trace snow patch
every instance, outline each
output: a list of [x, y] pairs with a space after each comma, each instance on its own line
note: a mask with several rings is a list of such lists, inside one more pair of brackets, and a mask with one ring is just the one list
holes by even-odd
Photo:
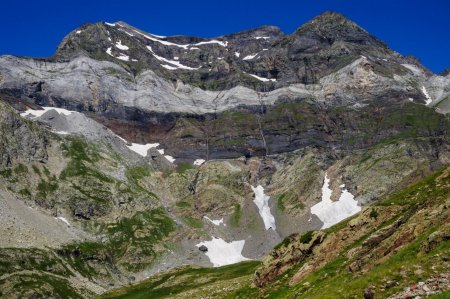
[[122, 29], [120, 29], [121, 31], [132, 37], [134, 37], [134, 35], [130, 33], [129, 32]]
[[413, 72], [414, 75], [420, 75], [422, 72], [418, 67], [412, 64], [400, 64], [404, 67], [408, 69]]
[[117, 41], [119, 42], [116, 42], [115, 46], [119, 49], [122, 50], [129, 50], [129, 47], [121, 43], [121, 40]]
[[271, 79], [260, 77], [256, 75], [248, 73], [245, 73], [261, 81], [266, 82], [274, 82], [277, 80], [275, 79]]
[[170, 163], [174, 163], [176, 159], [169, 155], [164, 155], [164, 156]]
[[136, 30], [132, 30], [135, 32], [145, 37], [146, 38], [155, 42], [157, 42], [167, 46], [174, 46], [182, 48], [187, 50], [189, 46], [190, 45], [182, 45], [165, 41], [158, 39], [156, 35], [152, 35], [152, 36], [142, 33]]
[[227, 47], [228, 42], [226, 40], [225, 42], [217, 40], [212, 40], [208, 41], [205, 41], [190, 45], [191, 46], [197, 46], [209, 44], [217, 44], [223, 46], [223, 47]]
[[259, 53], [257, 53], [253, 55], [248, 55], [243, 58], [243, 60], [250, 60], [256, 57]]
[[78, 30], [77, 29], [76, 34], [80, 34], [82, 31], [83, 30]]
[[422, 86], [422, 92], [424, 95], [426, 99], [426, 103], [424, 104], [428, 105], [431, 104], [433, 100], [432, 99], [427, 90], [425, 86]]
[[28, 116], [39, 117], [43, 115], [45, 113], [51, 110], [55, 110], [56, 111], [60, 114], [69, 115], [76, 112], [77, 111], [70, 111], [66, 109], [62, 108], [48, 107], [43, 107], [42, 106], [43, 110], [37, 110], [29, 109], [24, 112], [20, 114], [23, 117]]
[[161, 66], [169, 70], [175, 70], [179, 68], [172, 66], [165, 64], [161, 64]]
[[116, 25], [115, 23], [111, 23], [105, 22], [106, 25], [113, 27], [117, 26]]
[[414, 102], [414, 99], [412, 98], [408, 98], [409, 101]]
[[170, 70], [176, 69], [195, 70], [199, 69], [201, 67], [195, 68], [189, 67], [182, 64], [178, 61], [174, 60], [170, 60], [165, 58], [158, 55], [152, 50], [151, 46], [147, 46], [147, 49], [152, 53], [155, 58], [163, 62], [170, 64], [171, 65], [163, 64], [161, 65], [167, 69], [172, 69]]
[[133, 151], [144, 157], [148, 156], [147, 155], [148, 150], [151, 148], [155, 148], [159, 146], [159, 143], [152, 143], [142, 144], [132, 143], [131, 146], [127, 145], [128, 148]]
[[261, 39], [266, 39], [264, 40], [269, 39], [270, 39], [270, 37], [264, 36], [258, 36], [254, 38], [258, 40]]
[[129, 56], [128, 56], [124, 54], [120, 53], [120, 56], [116, 57], [114, 58], [116, 58], [123, 61], [128, 61], [130, 60]]
[[237, 263], [243, 261], [250, 260], [242, 255], [242, 251], [245, 244], [245, 240], [231, 241], [233, 242], [228, 243], [222, 239], [213, 237], [211, 241], [203, 241], [195, 246], [199, 247], [203, 245], [209, 249], [205, 254], [209, 259], [213, 263], [214, 267], [218, 267]]
[[203, 164], [205, 161], [204, 159], [196, 159], [193, 163], [193, 165], [199, 166]]
[[227, 225], [224, 223], [224, 219], [222, 218], [218, 220], [213, 220], [208, 217], [209, 216], [204, 216], [205, 219], [209, 221], [213, 224], [217, 226], [221, 225], [219, 224], [223, 224], [225, 226]]
[[234, 53], [237, 58], [241, 57], [240, 56], [240, 52], [236, 52]]
[[69, 135], [70, 133], [66, 131], [54, 131], [54, 133], [61, 135]]
[[161, 36], [153, 34], [149, 35], [143, 33], [136, 30], [132, 30], [135, 32], [143, 36], [148, 39], [162, 44], [168, 46], [173, 46], [181, 48], [188, 50], [191, 46], [191, 50], [194, 49], [199, 49], [197, 46], [209, 44], [218, 44], [224, 47], [226, 47], [228, 43], [227, 41], [223, 42], [218, 40], [213, 40], [201, 42], [194, 44], [178, 44], [162, 40], [161, 39], [161, 38], [165, 38], [167, 36]]
[[55, 218], [63, 222], [69, 226], [70, 227], [71, 226], [67, 219], [63, 218], [65, 217], [60, 216]]
[[255, 195], [255, 198], [253, 202], [255, 203], [259, 210], [259, 213], [264, 223], [266, 231], [267, 230], [271, 227], [274, 231], [276, 228], [275, 219], [273, 215], [271, 213], [269, 205], [269, 201], [270, 197], [265, 194], [264, 193], [264, 188], [260, 185], [256, 187], [251, 186], [252, 189]]
[[332, 201], [331, 198], [332, 191], [329, 187], [330, 180], [328, 179], [327, 174], [325, 174], [324, 183], [322, 189], [322, 199], [323, 200], [311, 207], [311, 213], [317, 215], [322, 222], [323, 222], [322, 229], [328, 228], [341, 221], [361, 211], [361, 207], [360, 207], [352, 194], [345, 189], [343, 189], [338, 201]]
[[112, 53], [112, 47], [109, 47], [106, 51], [107, 54], [113, 57], [115, 57]]

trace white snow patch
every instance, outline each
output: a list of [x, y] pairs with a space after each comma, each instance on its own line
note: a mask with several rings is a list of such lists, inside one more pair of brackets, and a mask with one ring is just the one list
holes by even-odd
[[265, 194], [264, 193], [264, 188], [260, 185], [256, 187], [251, 186], [252, 189], [255, 195], [255, 198], [253, 202], [255, 203], [259, 210], [259, 213], [264, 223], [266, 231], [267, 230], [271, 227], [274, 231], [276, 228], [275, 219], [273, 215], [271, 213], [269, 205], [269, 201], [270, 197]]
[[169, 155], [164, 155], [164, 156], [170, 163], [174, 163], [176, 159]]
[[422, 92], [424, 95], [426, 99], [426, 105], [427, 105], [431, 104], [433, 100], [432, 99], [428, 92], [427, 91], [426, 87], [424, 86], [422, 86]]
[[122, 43], [120, 39], [118, 42], [117, 41], [115, 45], [118, 49], [123, 50], [129, 50], [129, 47], [123, 44]]
[[130, 60], [129, 56], [128, 56], [124, 54], [120, 53], [120, 56], [116, 57], [114, 58], [116, 58], [123, 61], [128, 61]]
[[196, 47], [193, 47], [189, 48], [189, 50], [200, 50], [200, 48]]
[[131, 59], [132, 62], [137, 62], [139, 60], [135, 59]]
[[117, 26], [116, 25], [115, 23], [111, 23], [105, 22], [106, 25], [113, 27]]
[[240, 56], [240, 52], [236, 52], [234, 53], [237, 58], [241, 57]]
[[67, 219], [63, 218], [65, 217], [60, 216], [55, 218], [59, 220], [60, 220], [66, 224], [70, 227], [71, 226]]
[[228, 42], [226, 40], [225, 42], [217, 40], [213, 40], [201, 42], [194, 44], [178, 44], [162, 40], [161, 39], [161, 38], [165, 38], [167, 36], [161, 36], [153, 34], [149, 35], [143, 33], [136, 30], [132, 30], [135, 32], [143, 36], [148, 39], [162, 44], [168, 46], [173, 46], [181, 48], [188, 50], [190, 47], [190, 50], [195, 49], [199, 49], [197, 46], [208, 44], [218, 44], [224, 47], [226, 47]]
[[174, 60], [179, 60], [179, 57], [178, 56], [174, 56]]
[[60, 114], [69, 115], [75, 112], [76, 111], [70, 111], [66, 109], [62, 108], [48, 107], [43, 107], [42, 106], [43, 110], [37, 110], [29, 109], [24, 112], [20, 114], [23, 117], [28, 116], [39, 117], [41, 116], [48, 111], [53, 110], [57, 111]]
[[418, 75], [422, 74], [422, 71], [416, 66], [412, 64], [400, 64], [404, 67], [408, 69], [413, 72], [414, 75]]
[[408, 98], [409, 101], [413, 102], [415, 100], [412, 98]]
[[271, 79], [260, 77], [256, 75], [248, 73], [247, 74], [261, 81], [266, 82], [270, 82], [270, 81], [274, 82], [277, 80], [275, 79]]
[[209, 216], [204, 216], [204, 218], [211, 222], [213, 224], [217, 226], [221, 225], [219, 224], [223, 224], [225, 226], [227, 225], [224, 223], [224, 219], [222, 218], [218, 220], [213, 220], [208, 217]]
[[112, 53], [112, 51], [111, 53], [112, 47], [109, 47], [106, 51], [107, 54], [113, 57], [115, 57]]
[[196, 70], [200, 68], [201, 67], [195, 68], [189, 67], [182, 64], [178, 61], [174, 60], [170, 60], [160, 56], [155, 53], [154, 52], [151, 47], [152, 46], [147, 46], [147, 49], [152, 53], [155, 58], [163, 62], [171, 64], [172, 66], [164, 64], [162, 66], [168, 69], [173, 69], [174, 65], [177, 68], [181, 69], [192, 70]]
[[69, 135], [70, 133], [66, 131], [54, 131], [54, 133], [62, 135]]
[[151, 148], [155, 148], [159, 146], [159, 143], [152, 143], [142, 144], [132, 143], [132, 145], [131, 146], [127, 145], [128, 148], [133, 151], [144, 157], [148, 156], [147, 155], [147, 151]]
[[248, 55], [243, 58], [243, 60], [250, 60], [256, 57], [259, 53], [257, 53], [253, 55]]
[[245, 244], [245, 240], [233, 241], [229, 243], [220, 238], [213, 237], [211, 241], [203, 241], [195, 246], [199, 247], [203, 245], [209, 249], [205, 254], [209, 259], [213, 263], [214, 267], [218, 267], [236, 263], [243, 261], [250, 260], [242, 255], [242, 251]]
[[353, 195], [345, 189], [343, 189], [338, 201], [332, 201], [331, 198], [332, 191], [329, 187], [330, 180], [328, 179], [327, 174], [325, 174], [324, 183], [322, 189], [322, 201], [311, 207], [311, 213], [317, 215], [322, 222], [323, 222], [322, 229], [328, 228], [341, 221], [359, 212], [362, 208], [358, 204]]
[[122, 29], [120, 29], [121, 31], [132, 37], [134, 37], [134, 35], [130, 33], [129, 32]]
[[157, 42], [167, 46], [174, 46], [182, 48], [187, 50], [189, 46], [189, 44], [185, 45], [182, 45], [165, 41], [159, 39], [154, 35], [151, 36], [140, 32], [136, 30], [132, 30], [135, 32], [145, 37], [146, 38], [155, 42]]
[[212, 40], [208, 41], [205, 41], [190, 45], [191, 46], [197, 46], [209, 44], [217, 44], [222, 46], [225, 47], [226, 47], [228, 43], [226, 40], [225, 42], [217, 40]]
[[264, 40], [269, 39], [270, 39], [270, 37], [264, 36], [258, 36], [254, 38], [258, 40], [261, 39], [266, 39]]
[[204, 159], [196, 159], [193, 163], [193, 165], [199, 166], [203, 164], [205, 161]]
[[76, 34], [80, 34], [82, 31], [83, 30], [78, 30], [77, 29]]
[[161, 64], [161, 66], [169, 70], [175, 70], [179, 68], [172, 66], [165, 64]]

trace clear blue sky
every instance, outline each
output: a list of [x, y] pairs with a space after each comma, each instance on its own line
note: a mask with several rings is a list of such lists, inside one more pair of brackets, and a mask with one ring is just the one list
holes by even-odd
[[157, 1], [109, 0], [52, 1], [48, 0], [35, 1], [2, 0], [1, 6], [2, 12], [0, 19], [0, 54], [9, 54], [38, 57], [49, 56], [53, 54], [58, 44], [66, 34], [82, 24], [88, 22], [107, 21], [111, 22], [122, 20], [143, 30], [157, 34], [168, 35], [182, 34], [209, 37], [230, 33], [263, 25], [274, 25], [279, 27], [286, 33], [291, 33], [302, 24], [324, 11], [330, 10], [342, 13], [385, 42], [393, 49], [404, 55], [415, 55], [426, 66], [435, 72], [440, 72], [445, 68], [450, 67], [450, 1], [446, 0], [315, 0], [301, 0], [243, 1], [227, 0], [223, 1], [211, 0], [194, 1], [162, 0]]

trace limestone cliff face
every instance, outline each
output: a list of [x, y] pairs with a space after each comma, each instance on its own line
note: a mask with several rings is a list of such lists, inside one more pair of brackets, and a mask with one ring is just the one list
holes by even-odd
[[[54, 106], [80, 111], [102, 123], [131, 142], [162, 142], [178, 159], [197, 158], [227, 158], [287, 152], [309, 145], [357, 148], [404, 131], [408, 126], [400, 116], [412, 113], [422, 115], [421, 108], [435, 119], [433, 108], [438, 113], [447, 113], [450, 88], [450, 77], [433, 75], [415, 59], [399, 55], [351, 21], [336, 13], [325, 13], [302, 26], [292, 34], [286, 35], [273, 27], [264, 27], [210, 39], [182, 36], [162, 37], [146, 33], [123, 22], [87, 24], [67, 35], [52, 58], [39, 60], [9, 56], [0, 56], [0, 93], [29, 105]], [[393, 125], [384, 123], [389, 114], [397, 121]], [[350, 140], [343, 140], [342, 133]]]

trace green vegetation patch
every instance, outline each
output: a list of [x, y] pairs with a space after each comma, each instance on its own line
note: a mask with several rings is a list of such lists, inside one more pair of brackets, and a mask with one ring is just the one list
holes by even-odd
[[230, 224], [235, 227], [238, 227], [240, 222], [240, 220], [242, 216], [242, 210], [240, 205], [239, 204], [235, 204], [233, 213], [230, 218]]
[[60, 260], [50, 251], [34, 248], [27, 249], [23, 248], [2, 248], [0, 251], [0, 273], [12, 273], [27, 270], [31, 271], [34, 270], [38, 271], [49, 272], [63, 276], [71, 276], [73, 275], [66, 266], [62, 264]]
[[[149, 211], [138, 212], [133, 217], [122, 219], [117, 223], [109, 225], [105, 230], [109, 236], [109, 245], [114, 251], [114, 255], [120, 262], [124, 266], [131, 271], [140, 270], [151, 263], [155, 259], [159, 253], [161, 242], [172, 232], [176, 229], [176, 224], [165, 212], [162, 208]], [[137, 256], [141, 256], [142, 260], [135, 258]]]
[[48, 274], [37, 273], [35, 274], [17, 274], [2, 280], [0, 280], [0, 296], [3, 298], [63, 298], [74, 299], [83, 298], [70, 284], [66, 279]]
[[[215, 284], [224, 284], [229, 288], [235, 288], [236, 279], [242, 279], [246, 284], [249, 283], [254, 272], [260, 263], [255, 261], [249, 261], [227, 266], [215, 268], [197, 268], [190, 266], [183, 267], [151, 278], [132, 286], [112, 291], [103, 295], [99, 298], [131, 298], [135, 299], [146, 298], [172, 298], [185, 292], [189, 294], [195, 293], [194, 297], [189, 298], [199, 298], [203, 295], [209, 295], [213, 292], [219, 289]], [[220, 288], [221, 292], [221, 296], [225, 297], [226, 291]], [[209, 290], [201, 290], [204, 286]], [[232, 281], [235, 283], [227, 283], [227, 281]]]

